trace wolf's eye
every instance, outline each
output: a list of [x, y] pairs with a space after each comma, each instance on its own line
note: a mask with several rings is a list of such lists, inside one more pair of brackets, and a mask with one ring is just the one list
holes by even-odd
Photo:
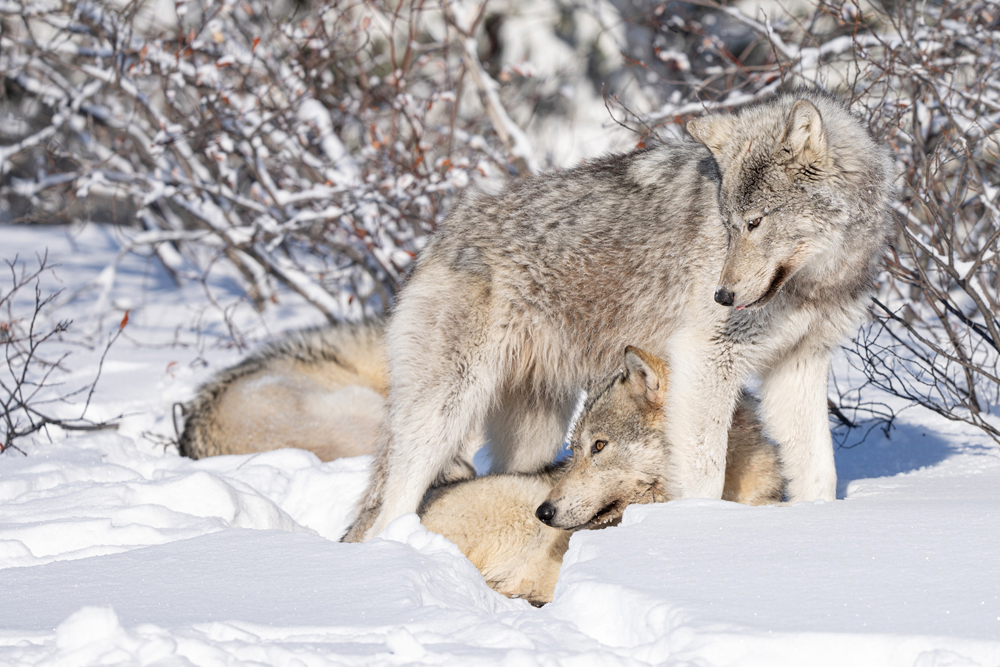
[[748, 231], [751, 231], [758, 227], [762, 221], [762, 217], [758, 217], [748, 223], [747, 227]]
[[603, 449], [608, 443], [604, 440], [596, 440], [592, 447], [592, 454], [595, 454], [603, 450]]

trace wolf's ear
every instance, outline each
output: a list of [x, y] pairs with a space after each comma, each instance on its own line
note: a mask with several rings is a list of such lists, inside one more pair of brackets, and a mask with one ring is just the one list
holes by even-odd
[[730, 137], [734, 122], [732, 115], [710, 115], [690, 120], [685, 127], [690, 135], [710, 149], [714, 155], [718, 156]]
[[786, 152], [792, 160], [803, 166], [822, 165], [826, 162], [828, 151], [828, 145], [820, 111], [809, 100], [801, 99], [795, 102], [792, 108], [778, 149]]
[[625, 350], [625, 365], [627, 373], [626, 381], [634, 395], [643, 397], [651, 403], [657, 403], [662, 402], [668, 373], [666, 365], [661, 359], [638, 348], [627, 346]]

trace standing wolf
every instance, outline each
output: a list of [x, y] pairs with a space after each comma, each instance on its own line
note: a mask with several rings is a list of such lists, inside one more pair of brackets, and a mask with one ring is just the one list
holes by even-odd
[[618, 367], [620, 349], [632, 343], [666, 359], [673, 372], [665, 413], [673, 455], [664, 474], [670, 498], [722, 496], [727, 430], [742, 387], [754, 375], [761, 379], [761, 412], [768, 434], [778, 443], [790, 501], [834, 499], [836, 476], [827, 416], [826, 388], [831, 351], [863, 316], [890, 232], [891, 161], [838, 99], [815, 91], [801, 91], [749, 106], [732, 115], [713, 115], [689, 122], [688, 131], [704, 145], [682, 142], [611, 156], [514, 184], [497, 195], [470, 197], [456, 207], [422, 255], [390, 321], [387, 340], [390, 375], [388, 414], [367, 495], [345, 541], [369, 539], [400, 514], [415, 510], [429, 485], [460, 451], [469, 432], [484, 427], [497, 471], [534, 471], [553, 460], [580, 388]]

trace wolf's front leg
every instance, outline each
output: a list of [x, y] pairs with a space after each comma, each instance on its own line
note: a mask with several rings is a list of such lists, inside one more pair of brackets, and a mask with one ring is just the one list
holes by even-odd
[[761, 411], [767, 434], [778, 443], [790, 501], [834, 500], [836, 496], [836, 473], [828, 415], [827, 393], [830, 352], [826, 350], [798, 349], [776, 364], [764, 375], [761, 390]]
[[743, 375], [728, 352], [709, 344], [693, 344], [678, 346], [676, 339], [670, 358], [670, 386], [666, 405], [667, 437], [671, 445], [668, 476], [669, 484], [668, 495], [672, 498], [721, 498], [725, 480], [725, 466], [729, 427], [742, 383]]

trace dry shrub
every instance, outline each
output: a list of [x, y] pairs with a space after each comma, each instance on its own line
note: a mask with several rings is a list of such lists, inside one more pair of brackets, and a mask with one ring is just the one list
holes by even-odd
[[38, 221], [104, 217], [145, 228], [131, 243], [155, 246], [164, 264], [179, 279], [197, 277], [221, 256], [237, 268], [258, 307], [275, 298], [275, 280], [297, 292], [331, 319], [374, 314], [388, 307], [418, 249], [443, 215], [445, 197], [477, 175], [529, 172], [538, 167], [524, 135], [502, 107], [496, 82], [482, 67], [472, 35], [485, 13], [458, 17], [440, 3], [331, 2], [313, 10], [261, 0], [231, 2], [178, 2], [168, 19], [153, 12], [163, 3], [57, 2], [1, 3], [0, 72], [17, 142], [0, 148], [8, 220]]
[[116, 420], [92, 420], [87, 415], [106, 355], [127, 324], [128, 312], [117, 328], [106, 340], [93, 379], [79, 387], [68, 387], [59, 377], [68, 371], [67, 360], [71, 353], [67, 351], [54, 351], [73, 322], [69, 320], [52, 320], [61, 291], [45, 291], [42, 286], [42, 276], [53, 271], [46, 255], [37, 256], [34, 268], [16, 258], [6, 261], [6, 274], [0, 281], [0, 353], [3, 357], [0, 367], [0, 454], [9, 449], [19, 450], [17, 440], [57, 427], [64, 430], [90, 431], [116, 428]]

